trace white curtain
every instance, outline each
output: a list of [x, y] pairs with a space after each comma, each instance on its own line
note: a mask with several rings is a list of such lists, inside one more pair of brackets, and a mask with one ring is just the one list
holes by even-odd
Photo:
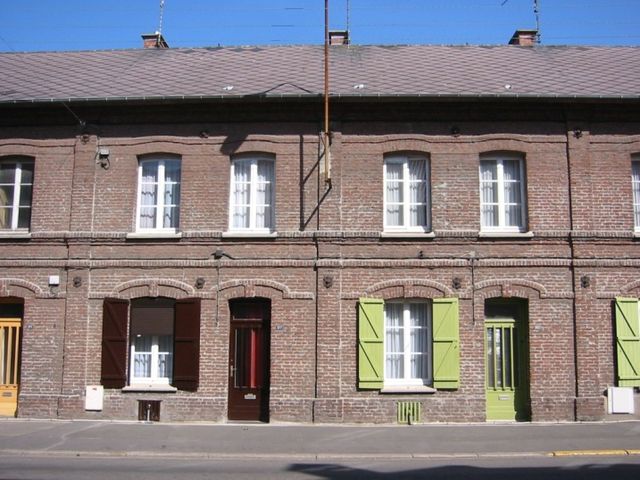
[[410, 305], [410, 332], [411, 354], [411, 378], [420, 379], [427, 378], [427, 353], [428, 314], [429, 310], [426, 304], [422, 303], [414, 303]]
[[632, 180], [634, 205], [635, 223], [635, 227], [640, 227], [640, 161], [634, 161], [632, 164]]
[[158, 372], [157, 376], [172, 379], [173, 350], [173, 336], [168, 335], [158, 337]]
[[139, 378], [151, 378], [151, 364], [152, 336], [143, 335], [135, 338], [134, 343], [135, 352], [134, 359], [134, 377]]
[[274, 174], [274, 162], [270, 160], [259, 160], [257, 166], [256, 197], [256, 228], [272, 228], [272, 190]]
[[426, 226], [426, 211], [427, 207], [426, 202], [427, 198], [426, 191], [427, 186], [426, 181], [426, 162], [422, 159], [418, 160], [410, 160], [408, 166], [409, 166], [410, 218], [410, 226]]
[[480, 168], [481, 210], [481, 223], [483, 227], [499, 226], [499, 219], [497, 187], [497, 165], [495, 161], [481, 161]]
[[521, 193], [520, 162], [513, 160], [506, 160], [502, 162], [503, 168], [504, 187], [505, 207], [505, 220], [506, 226], [519, 226], [522, 224]]
[[6, 229], [12, 227], [12, 216], [14, 191], [16, 180], [16, 164], [5, 162], [0, 164], [0, 228]]
[[156, 228], [156, 213], [158, 198], [158, 172], [159, 162], [155, 161], [146, 161], [141, 164], [142, 171], [141, 178], [140, 218], [140, 228]]
[[233, 165], [234, 169], [233, 197], [233, 228], [249, 228], [250, 224], [250, 188], [251, 166], [251, 160], [236, 160]]
[[392, 162], [386, 162], [386, 213], [387, 217], [386, 226], [400, 226], [404, 224], [402, 204], [403, 202], [403, 194], [402, 179], [403, 167], [402, 163]]
[[179, 224], [179, 208], [180, 186], [180, 162], [177, 160], [168, 160], [164, 162], [164, 181], [165, 185], [164, 198], [164, 213], [163, 226], [166, 228], [177, 228]]
[[404, 339], [403, 316], [403, 304], [389, 303], [385, 305], [386, 327], [386, 372], [385, 376], [388, 378], [399, 379], [404, 378]]

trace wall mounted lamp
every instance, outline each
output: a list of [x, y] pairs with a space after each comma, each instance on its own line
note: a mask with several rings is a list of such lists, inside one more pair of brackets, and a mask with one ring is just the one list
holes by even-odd
[[236, 258], [226, 253], [223, 249], [219, 248], [212, 253], [213, 258], [217, 260], [218, 260], [224, 257], [234, 260]]
[[329, 288], [333, 286], [333, 282], [334, 282], [333, 276], [329, 275], [325, 275], [323, 278], [323, 284], [325, 288]]
[[580, 128], [575, 128], [573, 133], [575, 138], [581, 138], [583, 134], [582, 129]]
[[202, 289], [204, 286], [206, 281], [205, 280], [203, 277], [198, 277], [196, 280], [195, 284], [195, 288], [198, 289]]
[[581, 286], [583, 288], [588, 288], [590, 285], [590, 277], [585, 275], [580, 278]]
[[102, 168], [106, 170], [109, 169], [110, 165], [110, 150], [107, 148], [103, 147], [99, 147], [96, 154], [97, 158], [97, 162]]
[[459, 290], [460, 289], [462, 285], [462, 281], [461, 278], [457, 277], [454, 277], [452, 280], [452, 286], [455, 290]]
[[73, 277], [73, 286], [77, 288], [81, 286], [82, 284], [82, 277], [78, 276], [74, 276], [76, 277]]

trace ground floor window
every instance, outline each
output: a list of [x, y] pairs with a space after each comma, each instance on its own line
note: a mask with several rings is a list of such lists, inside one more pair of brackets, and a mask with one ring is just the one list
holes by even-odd
[[142, 383], [155, 384], [170, 384], [172, 380], [173, 360], [173, 349], [175, 306], [175, 300], [159, 298], [157, 299], [137, 299], [132, 302], [131, 309], [131, 338], [130, 369], [131, 375], [130, 384]]
[[182, 390], [194, 391], [198, 388], [199, 374], [200, 309], [200, 300], [195, 298], [178, 300], [160, 297], [131, 299], [105, 299], [103, 310], [102, 357], [101, 384], [108, 388], [122, 388], [126, 387], [141, 388], [164, 386], [170, 386]]
[[385, 384], [396, 385], [404, 384], [419, 385], [429, 385], [432, 379], [431, 344], [431, 306], [429, 302], [411, 301], [413, 302], [389, 302], [385, 304]]
[[377, 298], [360, 298], [358, 304], [358, 388], [363, 389], [414, 389], [423, 390], [426, 386], [438, 389], [459, 389], [460, 371], [459, 334], [459, 311], [457, 298], [410, 299], [385, 300]]

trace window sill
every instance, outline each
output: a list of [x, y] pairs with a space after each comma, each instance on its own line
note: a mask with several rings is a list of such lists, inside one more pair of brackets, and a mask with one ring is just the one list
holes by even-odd
[[160, 385], [138, 384], [123, 387], [121, 392], [143, 392], [166, 393], [173, 393], [177, 392], [177, 388], [173, 387], [169, 385]]
[[182, 238], [182, 232], [162, 232], [137, 232], [127, 233], [126, 236], [127, 239], [178, 239]]
[[526, 232], [520, 232], [498, 231], [482, 231], [478, 233], [478, 238], [504, 238], [527, 239], [534, 237], [534, 233], [530, 231]]
[[222, 238], [277, 238], [277, 232], [255, 232], [245, 231], [247, 232], [241, 231], [228, 231], [222, 233]]
[[397, 232], [393, 231], [385, 231], [380, 233], [380, 238], [435, 238], [435, 232], [422, 232], [400, 231]]
[[634, 231], [633, 234], [633, 238], [640, 238], [640, 231]]
[[4, 231], [0, 231], [0, 239], [31, 239], [31, 233], [27, 231], [11, 230], [6, 230]]
[[386, 386], [381, 389], [379, 393], [388, 394], [413, 394], [417, 393], [428, 394], [433, 394], [437, 392], [437, 389], [427, 386], [410, 385], [412, 386]]

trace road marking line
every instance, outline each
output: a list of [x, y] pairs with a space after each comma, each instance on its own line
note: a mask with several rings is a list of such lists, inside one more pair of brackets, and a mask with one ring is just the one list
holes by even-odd
[[629, 454], [629, 450], [617, 449], [603, 449], [601, 450], [570, 450], [556, 451], [552, 452], [552, 456], [562, 457], [571, 456], [625, 456]]

